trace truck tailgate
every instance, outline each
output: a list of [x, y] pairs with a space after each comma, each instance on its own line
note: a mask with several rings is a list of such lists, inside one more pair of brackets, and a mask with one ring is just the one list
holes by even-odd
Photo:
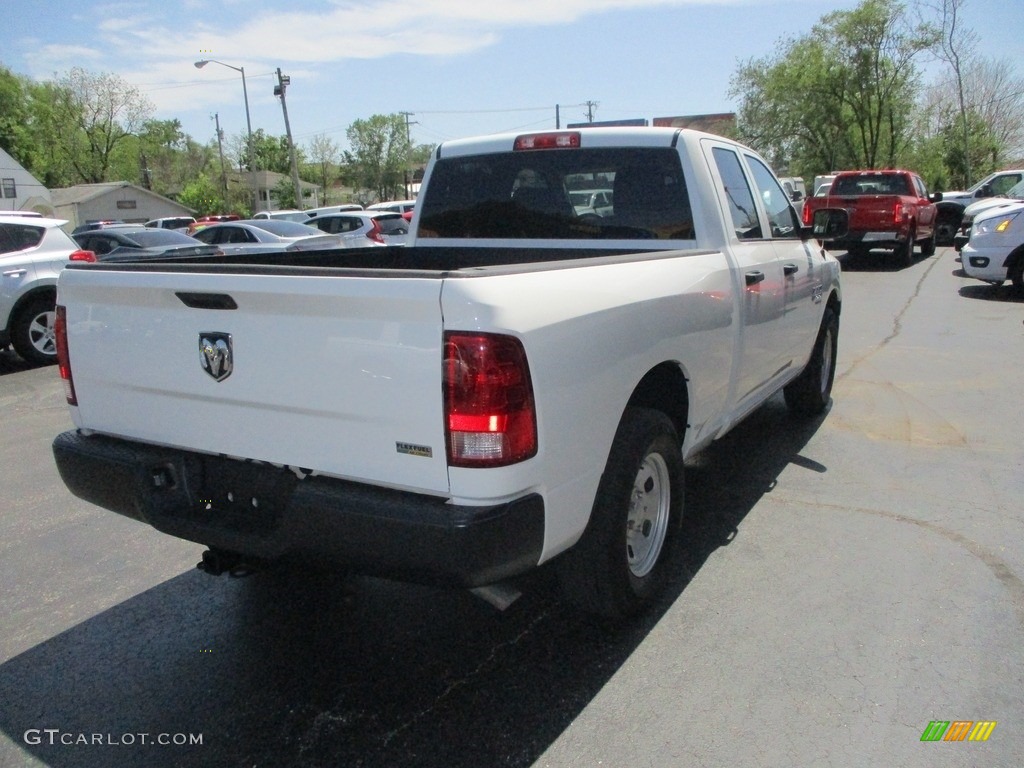
[[892, 229], [899, 225], [896, 216], [896, 208], [900, 201], [899, 197], [888, 195], [863, 195], [847, 197], [835, 197], [831, 199], [831, 204], [841, 206], [849, 211], [849, 228], [853, 231], [859, 231], [881, 229]]
[[[78, 404], [75, 425], [97, 432], [202, 451], [281, 464], [350, 479], [435, 494], [448, 492], [442, 408], [442, 324], [439, 300], [442, 280], [429, 277], [309, 276], [283, 271], [197, 273], [193, 272], [66, 269], [59, 282], [59, 303], [67, 308], [68, 345]], [[223, 356], [230, 346], [230, 372]]]

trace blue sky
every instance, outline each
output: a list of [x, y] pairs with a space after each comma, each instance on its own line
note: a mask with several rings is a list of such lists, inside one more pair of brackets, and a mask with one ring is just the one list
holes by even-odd
[[[734, 111], [736, 104], [728, 95], [729, 81], [740, 61], [773, 53], [782, 38], [804, 34], [828, 11], [855, 8], [858, 0], [307, 0], [286, 2], [247, 0], [180, 0], [111, 2], [90, 0], [0, 0], [0, 9], [11, 10], [0, 29], [0, 63], [16, 72], [42, 81], [77, 65], [94, 72], [114, 72], [137, 86], [156, 106], [154, 118], [179, 118], [185, 131], [202, 143], [216, 138], [212, 114], [216, 113], [227, 136], [245, 132], [245, 114], [240, 73], [214, 63], [197, 70], [192, 62], [209, 57], [245, 70], [253, 126], [279, 136], [285, 131], [280, 102], [273, 95], [277, 67], [292, 78], [286, 97], [293, 136], [300, 147], [321, 132], [346, 147], [345, 130], [354, 120], [381, 113], [410, 112], [412, 140], [428, 145], [452, 138], [509, 130], [530, 130], [554, 127], [556, 103], [560, 105], [562, 123], [585, 120], [587, 101], [596, 102], [595, 119], [606, 120]], [[1024, 76], [1024, 0], [966, 0], [965, 23], [977, 33], [982, 51], [1016, 63], [1018, 76]]]

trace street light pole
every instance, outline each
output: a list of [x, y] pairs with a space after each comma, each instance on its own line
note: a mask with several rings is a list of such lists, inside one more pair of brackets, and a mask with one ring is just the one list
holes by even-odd
[[236, 71], [241, 74], [247, 129], [247, 147], [249, 156], [250, 172], [254, 195], [254, 204], [253, 213], [259, 210], [260, 197], [258, 183], [256, 179], [256, 159], [253, 147], [251, 120], [244, 67], [238, 67], [213, 59], [194, 61], [194, 66], [199, 70], [209, 63], [215, 63]]

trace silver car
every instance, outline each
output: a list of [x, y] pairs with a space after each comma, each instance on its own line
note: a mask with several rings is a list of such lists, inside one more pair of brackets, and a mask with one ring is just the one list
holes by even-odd
[[196, 232], [193, 237], [205, 243], [218, 246], [226, 255], [241, 253], [289, 252], [334, 249], [346, 247], [341, 237], [326, 234], [311, 226], [288, 221], [274, 220], [238, 220], [211, 225]]
[[59, 273], [72, 257], [93, 260], [93, 255], [84, 253], [73, 239], [60, 228], [68, 221], [59, 219], [0, 214], [0, 326], [0, 350], [11, 344], [17, 353], [28, 362], [43, 364], [57, 361], [54, 331], [56, 286]]
[[409, 229], [409, 222], [399, 213], [370, 210], [322, 215], [309, 219], [308, 225], [328, 233], [339, 235], [345, 242], [347, 247], [367, 247], [391, 245], [405, 245]]

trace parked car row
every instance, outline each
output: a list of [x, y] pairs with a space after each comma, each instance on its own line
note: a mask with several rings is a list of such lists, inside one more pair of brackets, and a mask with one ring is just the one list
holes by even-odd
[[396, 201], [368, 211], [353, 205], [329, 206], [302, 212], [302, 223], [269, 216], [243, 221], [236, 213], [200, 217], [164, 217], [137, 225], [115, 220], [92, 221], [76, 227], [71, 235], [64, 231], [67, 220], [45, 217], [32, 212], [0, 212], [0, 266], [3, 278], [0, 287], [0, 351], [11, 345], [24, 360], [42, 365], [56, 361], [55, 320], [56, 283], [61, 269], [70, 261], [127, 261], [165, 257], [197, 257], [222, 254], [261, 253], [405, 245], [413, 201]]

